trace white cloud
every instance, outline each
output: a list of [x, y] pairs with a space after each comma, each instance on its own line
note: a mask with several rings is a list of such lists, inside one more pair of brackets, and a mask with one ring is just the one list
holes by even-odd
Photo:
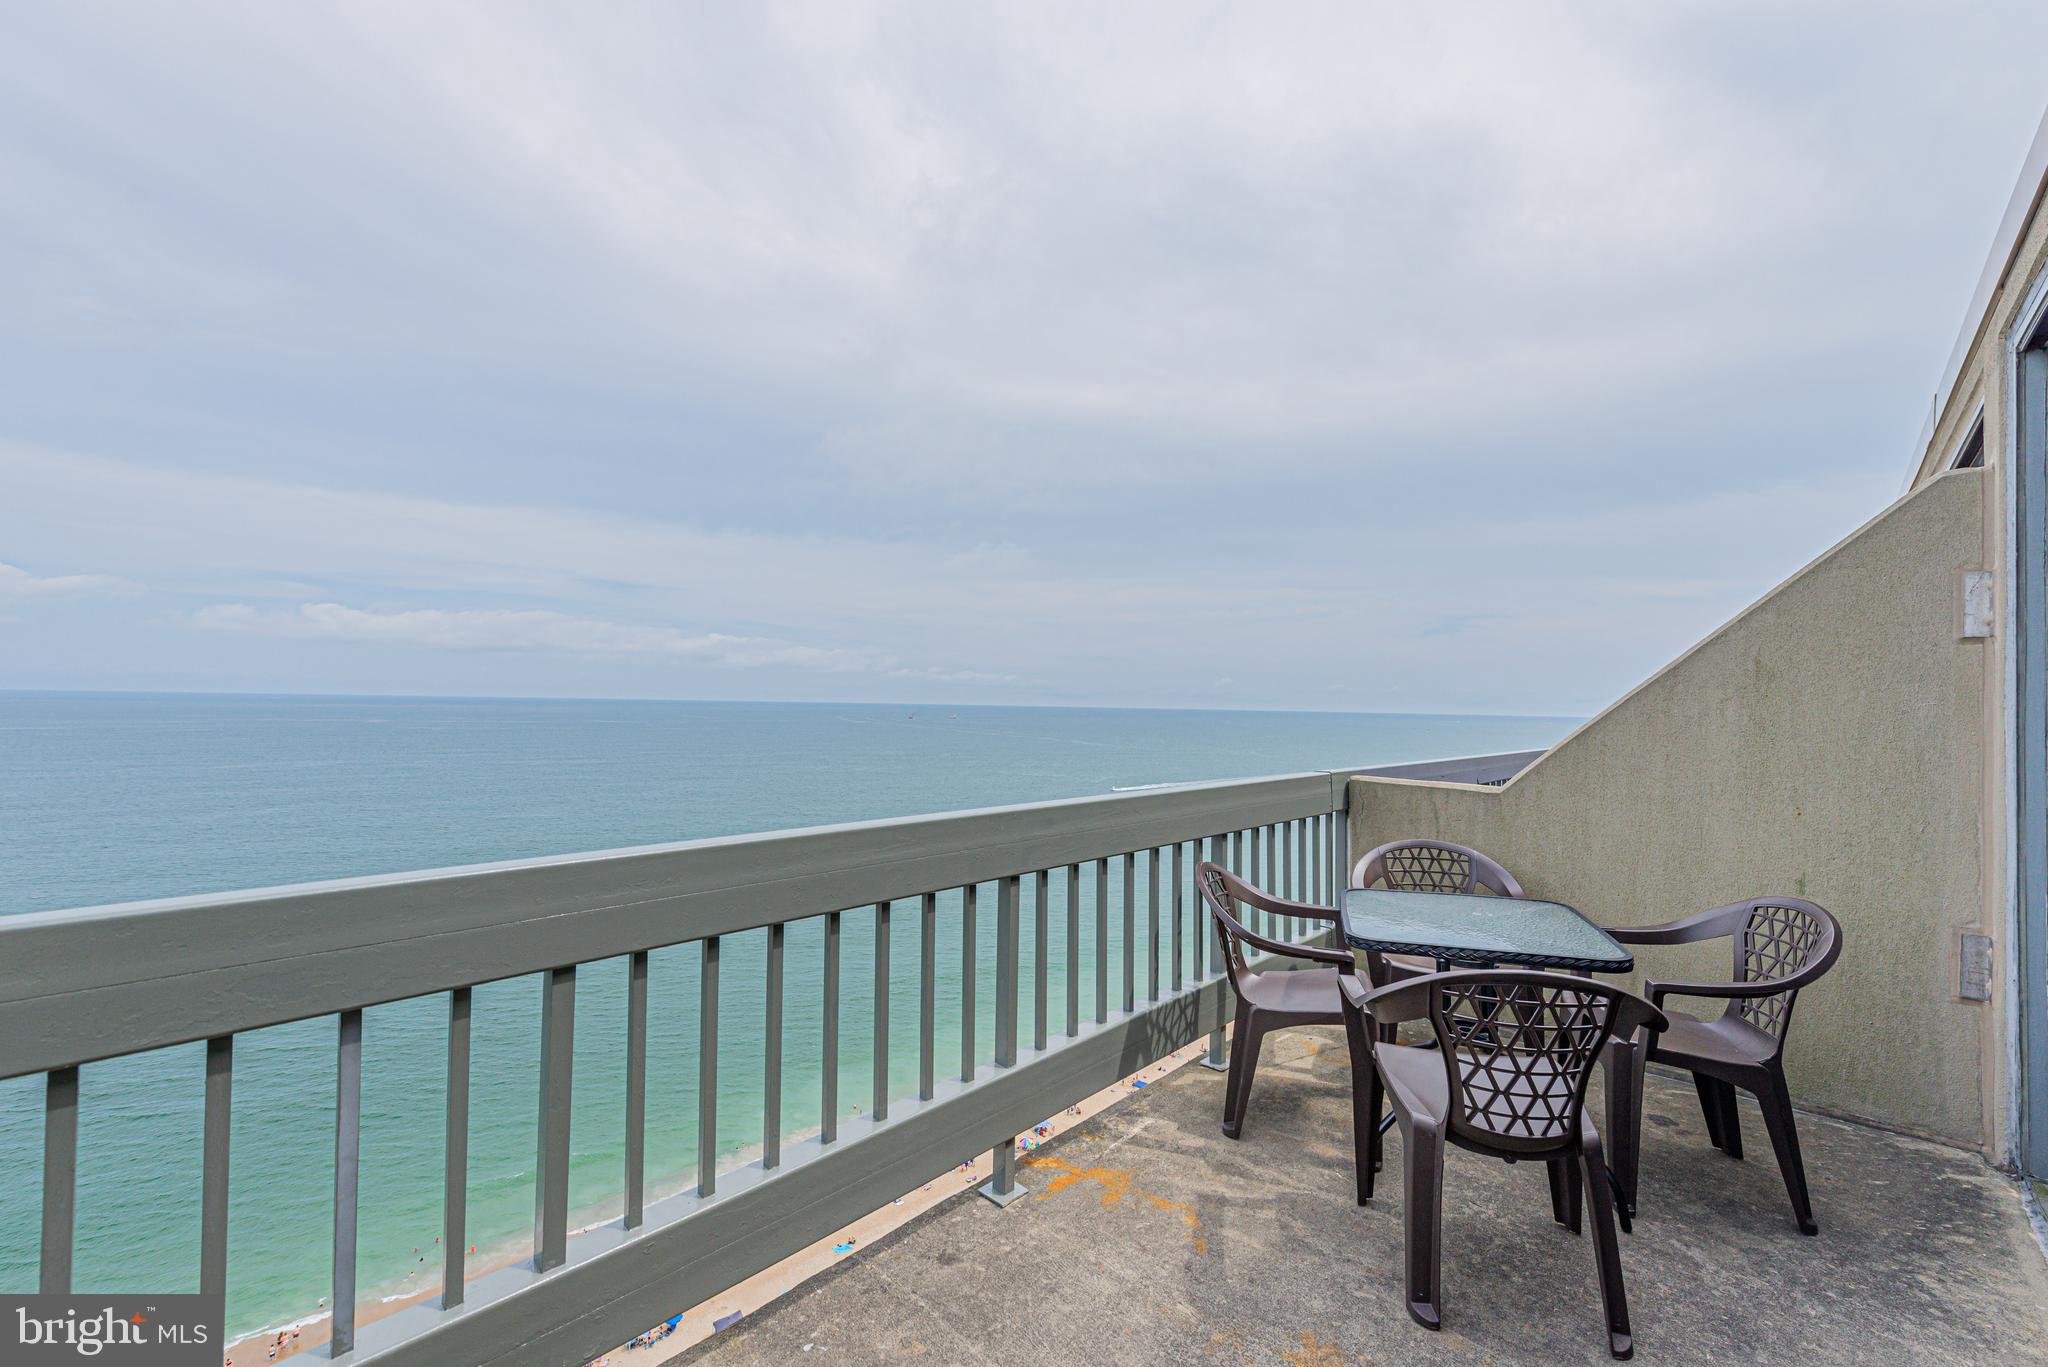
[[100, 574], [81, 574], [38, 576], [11, 564], [0, 562], [0, 601], [62, 598], [121, 592], [134, 587], [129, 582], [116, 576]]
[[[776, 677], [772, 695], [931, 699], [1328, 703], [1333, 676], [1361, 706], [1555, 711], [1592, 711], [1849, 529], [1874, 500], [1859, 483], [1784, 483], [1768, 489], [1451, 526], [1404, 516], [1310, 545], [1237, 529], [1232, 508], [1073, 558], [1015, 541], [917, 539], [706, 530], [674, 521], [551, 507], [456, 502], [161, 469], [0, 443], [0, 481], [22, 496], [0, 507], [0, 541], [43, 553], [81, 555], [142, 583], [215, 638], [382, 643], [394, 692], [450, 675], [417, 658], [521, 654], [521, 667], [466, 668], [456, 689], [503, 688], [534, 660], [601, 661], [607, 672], [525, 688], [663, 690], [701, 696], [713, 675], [742, 667]], [[1232, 658], [1262, 662], [1254, 676], [1226, 664]], [[302, 687], [332, 687], [310, 664]]]
[[[626, 7], [593, 14], [540, 5], [308, 5], [49, 18], [0, 58], [0, 75], [82, 146], [29, 142], [0, 195], [22, 242], [16, 314], [40, 333], [182, 340], [303, 360], [355, 400], [354, 370], [377, 359], [664, 399], [681, 390], [788, 417], [853, 480], [992, 503], [1010, 493], [985, 467], [1028, 458], [1035, 488], [1147, 487], [1163, 476], [1229, 472], [1255, 442], [1266, 465], [1299, 472], [1398, 461], [1420, 434], [1478, 443], [1504, 424], [1570, 431], [1588, 407], [1675, 399], [1743, 372], [1784, 371], [1780, 402], [1855, 349], [1919, 335], [1899, 292], [1941, 302], [1945, 334], [1974, 260], [1900, 278], [1931, 231], [1979, 252], [2006, 187], [1958, 203], [1949, 176], [2009, 162], [2027, 130], [1982, 122], [2035, 100], [1989, 77], [1986, 34], [2017, 55], [2048, 27], [2038, 15], [1900, 7], [1847, 27], [1838, 0], [1787, 0], [1769, 21], [1706, 3], [1624, 7], [1541, 1], [1508, 5], [1299, 4], [1280, 16], [1258, 7]], [[1986, 80], [1902, 89], [1897, 66], [1936, 70], [1966, 53]], [[246, 137], [252, 107], [293, 138]], [[160, 185], [131, 167], [192, 168]]]
[[[36, 575], [79, 564], [148, 587], [132, 598], [83, 591], [11, 637], [1, 678], [148, 687], [159, 664], [219, 686], [683, 691], [1024, 701], [1269, 702], [1588, 711], [1625, 689], [1889, 498], [2039, 106], [2030, 58], [2048, 38], [2048, 7], [1785, 1], [1768, 14], [1699, 0], [1651, 6], [1557, 0], [1451, 7], [1389, 3], [691, 6], [192, 4], [39, 7], [12, 17], [0, 57], [0, 130], [0, 354], [0, 541]], [[245, 610], [268, 635], [191, 629], [208, 608]], [[363, 650], [284, 650], [318, 629]], [[0, 578], [0, 602], [58, 594]]]

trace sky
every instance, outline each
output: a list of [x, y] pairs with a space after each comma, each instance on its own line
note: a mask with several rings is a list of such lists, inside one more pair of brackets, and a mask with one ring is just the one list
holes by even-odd
[[200, 3], [6, 7], [0, 42], [0, 687], [1005, 703], [1589, 715], [1895, 499], [2042, 106], [2048, 5], [1860, 2], [1168, 5]]

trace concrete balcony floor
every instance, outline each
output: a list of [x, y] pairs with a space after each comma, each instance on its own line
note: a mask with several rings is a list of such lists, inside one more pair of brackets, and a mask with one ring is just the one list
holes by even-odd
[[[1403, 1310], [1398, 1132], [1392, 1133], [1377, 1195], [1366, 1208], [1353, 1203], [1346, 1055], [1340, 1030], [1303, 1029], [1270, 1037], [1241, 1141], [1221, 1137], [1222, 1075], [1185, 1067], [1031, 1155], [1019, 1170], [1031, 1194], [1002, 1211], [967, 1191], [695, 1350], [683, 1361], [704, 1365], [927, 1361], [937, 1363], [1379, 1364], [1607, 1362], [1591, 1242], [1552, 1223], [1541, 1164], [1509, 1165], [1452, 1149], [1444, 1181], [1444, 1330], [1431, 1334]], [[1756, 1108], [1744, 1099], [1745, 1162], [1732, 1161], [1709, 1147], [1690, 1085], [1652, 1076], [1647, 1104], [1641, 1216], [1622, 1244], [1638, 1361], [1656, 1363], [2007, 1363], [2048, 1361], [2048, 1270], [2014, 1185], [1970, 1154], [1809, 1113], [1799, 1118], [1821, 1235], [1798, 1234]]]

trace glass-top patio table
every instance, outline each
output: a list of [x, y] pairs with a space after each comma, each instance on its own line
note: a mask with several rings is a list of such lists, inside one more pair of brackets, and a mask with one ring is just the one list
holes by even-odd
[[1440, 968], [1509, 966], [1562, 969], [1579, 972], [1622, 973], [1633, 969], [1633, 957], [1623, 946], [1569, 905], [1555, 902], [1495, 896], [1353, 888], [1342, 893], [1341, 924], [1345, 940], [1355, 949], [1434, 958]]

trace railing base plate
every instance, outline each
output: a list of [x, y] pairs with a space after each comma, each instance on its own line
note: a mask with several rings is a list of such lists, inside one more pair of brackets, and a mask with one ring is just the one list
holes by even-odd
[[1020, 1185], [1014, 1185], [1006, 1192], [997, 1192], [993, 1181], [982, 1184], [977, 1190], [978, 1194], [999, 1207], [1006, 1207], [1022, 1196], [1028, 1194], [1028, 1188]]

